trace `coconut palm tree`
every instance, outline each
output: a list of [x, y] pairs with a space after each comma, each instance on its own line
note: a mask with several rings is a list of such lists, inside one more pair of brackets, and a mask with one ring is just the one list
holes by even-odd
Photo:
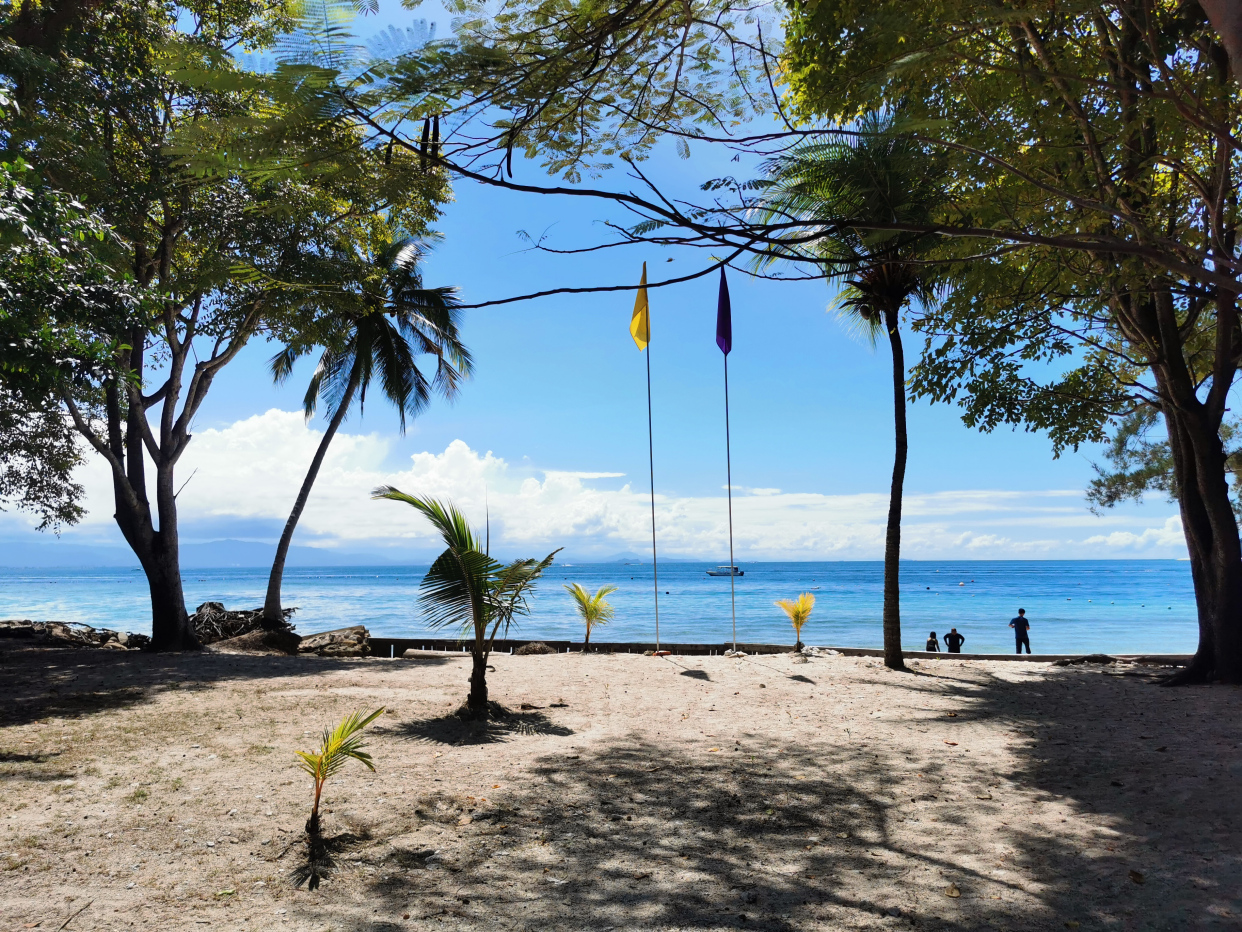
[[372, 498], [400, 501], [409, 504], [431, 521], [446, 543], [446, 548], [434, 562], [421, 583], [420, 601], [430, 628], [459, 627], [464, 637], [471, 638], [472, 670], [468, 700], [460, 712], [464, 717], [486, 721], [491, 713], [486, 682], [487, 661], [497, 634], [502, 628], [506, 634], [517, 617], [530, 613], [527, 599], [539, 578], [561, 548], [541, 560], [520, 559], [506, 565], [493, 559], [462, 513], [451, 503], [408, 495], [390, 485], [373, 490]]
[[804, 592], [794, 600], [785, 599], [777, 600], [774, 604], [782, 609], [788, 617], [795, 630], [796, 640], [795, 650], [801, 651], [803, 646], [801, 639], [801, 630], [809, 619], [815, 603], [815, 597], [812, 593]]
[[819, 264], [827, 279], [842, 286], [835, 305], [874, 342], [883, 332], [891, 348], [895, 449], [885, 541], [883, 615], [885, 665], [902, 670], [899, 573], [902, 499], [908, 451], [904, 352], [900, 329], [901, 315], [912, 304], [932, 302], [944, 284], [944, 275], [928, 261], [937, 241], [930, 235], [865, 230], [867, 222], [926, 224], [943, 199], [938, 168], [913, 138], [900, 132], [894, 117], [871, 115], [860, 121], [857, 134], [844, 141], [804, 145], [766, 163], [759, 211], [768, 219], [783, 217], [809, 223], [818, 235], [808, 236], [805, 224], [799, 231], [799, 243], [776, 249], [765, 261], [786, 260]]
[[606, 601], [606, 597], [619, 589], [616, 585], [604, 585], [592, 595], [577, 582], [562, 587], [574, 598], [577, 611], [585, 626], [584, 651], [588, 647], [592, 628], [598, 625], [604, 625], [612, 619], [615, 613], [613, 606]]
[[[460, 381], [472, 372], [472, 359], [458, 335], [459, 312], [454, 288], [423, 288], [420, 264], [427, 248], [424, 242], [409, 238], [379, 240], [371, 254], [352, 264], [354, 275], [349, 287], [334, 288], [330, 296], [331, 308], [317, 328], [289, 345], [271, 361], [276, 382], [287, 380], [297, 359], [321, 346], [322, 352], [304, 397], [304, 413], [309, 420], [321, 401], [329, 414], [327, 426], [306, 474], [279, 541], [269, 578], [263, 613], [264, 626], [277, 627], [285, 623], [280, 599], [283, 573], [291, 541], [329, 446], [355, 399], [362, 409], [369, 389], [376, 378], [383, 396], [397, 409], [401, 432], [406, 430], [407, 417], [417, 416], [429, 403], [435, 391], [450, 400], [456, 396]], [[433, 356], [436, 372], [429, 378], [418, 366], [419, 355]], [[339, 266], [349, 267], [351, 257], [346, 257]]]

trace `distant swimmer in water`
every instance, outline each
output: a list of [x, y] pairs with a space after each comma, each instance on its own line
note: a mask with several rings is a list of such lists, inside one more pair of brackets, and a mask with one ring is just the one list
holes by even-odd
[[1016, 653], [1021, 654], [1023, 646], [1025, 646], [1027, 655], [1031, 653], [1028, 633], [1030, 626], [1029, 620], [1025, 617], [1025, 610], [1022, 608], [1018, 608], [1018, 615], [1010, 621], [1009, 626], [1015, 630], [1016, 646]]
[[944, 639], [948, 652], [953, 653], [961, 653], [961, 647], [965, 640], [964, 636], [957, 632], [955, 627], [946, 635]]
[[940, 652], [940, 646], [937, 637], [936, 632], [932, 631], [926, 643], [925, 651], [929, 652]]

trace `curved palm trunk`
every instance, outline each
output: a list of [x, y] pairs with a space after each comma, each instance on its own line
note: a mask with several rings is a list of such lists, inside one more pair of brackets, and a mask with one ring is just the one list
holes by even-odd
[[303, 482], [279, 541], [269, 579], [263, 612], [263, 628], [278, 629], [283, 627], [285, 623], [281, 602], [281, 588], [286, 560], [293, 536], [329, 446], [347, 412], [359, 382], [359, 366], [355, 362], [347, 387], [318, 447]]
[[904, 353], [899, 330], [899, 319], [897, 311], [885, 309], [884, 320], [892, 352], [892, 362], [895, 450], [886, 533], [884, 563], [883, 630], [884, 662], [887, 667], [898, 670], [905, 670], [901, 646], [899, 570], [902, 500], [908, 448], [906, 417], [906, 401], [904, 381]]

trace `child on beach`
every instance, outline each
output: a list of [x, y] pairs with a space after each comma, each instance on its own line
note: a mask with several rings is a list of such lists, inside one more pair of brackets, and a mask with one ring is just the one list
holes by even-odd
[[964, 636], [957, 632], [955, 626], [945, 637], [945, 642], [948, 652], [953, 653], [961, 653], [961, 646], [965, 640]]
[[925, 647], [926, 652], [940, 652], [940, 648], [936, 633], [937, 632], [931, 631]]

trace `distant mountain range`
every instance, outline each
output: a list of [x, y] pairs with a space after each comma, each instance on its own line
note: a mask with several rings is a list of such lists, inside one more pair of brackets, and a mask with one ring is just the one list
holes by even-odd
[[[139, 567], [138, 562], [128, 547], [121, 545], [91, 545], [62, 542], [37, 543], [0, 541], [0, 567], [13, 569], [30, 568]], [[181, 548], [181, 565], [185, 569], [270, 567], [275, 551], [275, 544], [227, 539], [200, 543], [182, 543]], [[322, 566], [427, 565], [437, 556], [439, 551], [345, 550], [293, 545], [286, 564], [291, 567]], [[557, 563], [621, 563], [650, 564], [650, 555], [627, 552], [606, 557], [561, 555]], [[660, 557], [660, 563], [704, 562], [680, 557]], [[496, 555], [503, 560], [512, 556]]]
[[[30, 544], [0, 541], [0, 566], [11, 568], [138, 567], [138, 561], [126, 546], [88, 545], [65, 543]], [[270, 567], [276, 545], [249, 541], [220, 540], [181, 545], [181, 566], [187, 568]], [[286, 565], [301, 566], [409, 565], [428, 563], [434, 554], [341, 550], [301, 546], [292, 546]]]

